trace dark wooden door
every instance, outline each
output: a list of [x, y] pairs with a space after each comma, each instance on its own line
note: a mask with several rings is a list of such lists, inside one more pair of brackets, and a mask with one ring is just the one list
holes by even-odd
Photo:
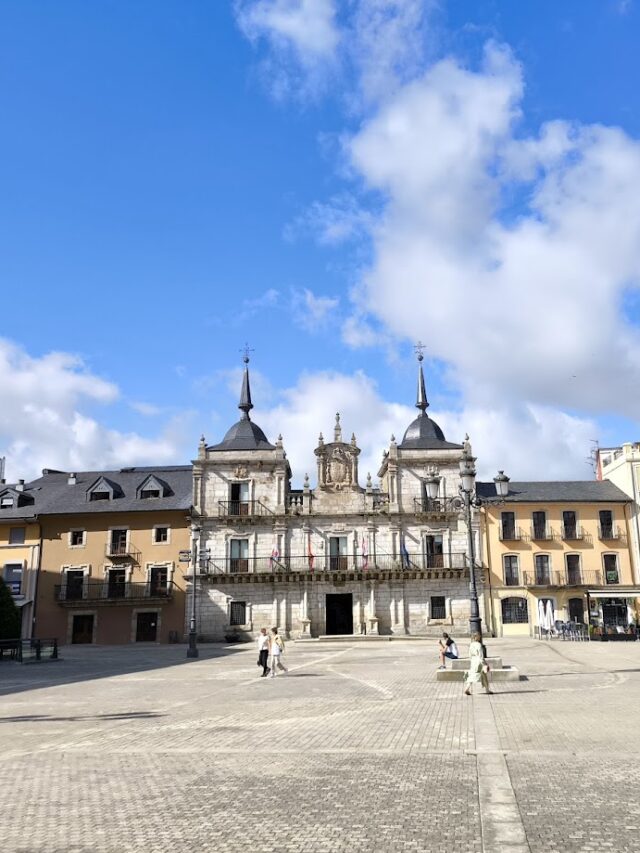
[[155, 642], [157, 637], [157, 630], [158, 612], [145, 612], [137, 614], [136, 642]]
[[349, 635], [353, 634], [353, 607], [352, 594], [326, 594], [326, 633], [329, 635]]
[[90, 614], [75, 614], [73, 617], [72, 632], [72, 644], [80, 644], [93, 643], [94, 615]]

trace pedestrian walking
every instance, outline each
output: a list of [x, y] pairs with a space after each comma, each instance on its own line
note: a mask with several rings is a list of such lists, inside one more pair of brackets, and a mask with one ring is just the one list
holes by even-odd
[[481, 639], [481, 635], [477, 632], [472, 635], [469, 650], [470, 663], [469, 668], [465, 676], [466, 686], [465, 695], [471, 695], [471, 687], [473, 683], [480, 682], [485, 689], [486, 694], [491, 694], [488, 677], [489, 668], [485, 661], [485, 649]]
[[271, 650], [271, 676], [272, 678], [276, 676], [276, 670], [279, 669], [286, 674], [288, 670], [282, 662], [282, 656], [285, 649], [285, 645], [283, 640], [278, 633], [277, 626], [271, 629], [271, 640], [270, 644]]
[[457, 646], [454, 640], [445, 632], [443, 632], [442, 639], [438, 640], [439, 646], [440, 665], [439, 669], [443, 670], [446, 669], [446, 665], [445, 661], [447, 658], [453, 660], [459, 657]]
[[262, 628], [258, 637], [258, 641], [257, 642], [259, 655], [258, 656], [258, 666], [262, 667], [261, 677], [266, 677], [270, 670], [268, 663], [270, 640], [266, 628]]

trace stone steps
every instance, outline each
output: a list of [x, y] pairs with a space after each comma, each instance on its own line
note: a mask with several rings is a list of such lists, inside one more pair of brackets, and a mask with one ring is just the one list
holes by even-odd
[[378, 635], [369, 634], [365, 635], [322, 635], [318, 637], [304, 637], [295, 639], [294, 642], [299, 643], [320, 642], [324, 643], [339, 642], [359, 643], [374, 642], [405, 641], [428, 641], [432, 639], [424, 636], [400, 635]]

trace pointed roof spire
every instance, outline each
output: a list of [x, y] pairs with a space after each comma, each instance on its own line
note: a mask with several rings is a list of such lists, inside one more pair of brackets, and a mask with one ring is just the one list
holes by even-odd
[[336, 421], [334, 429], [334, 442], [338, 443], [342, 441], [342, 431], [340, 421], [340, 414], [336, 412]]
[[416, 353], [419, 366], [418, 375], [418, 382], [416, 407], [420, 410], [423, 415], [426, 414], [426, 409], [430, 406], [427, 398], [423, 370], [422, 363], [424, 359], [423, 351], [425, 347], [420, 340], [413, 349]]
[[249, 413], [253, 406], [251, 398], [248, 363], [250, 362], [249, 353], [253, 351], [249, 348], [248, 344], [245, 343], [243, 361], [245, 366], [244, 371], [240, 400], [238, 407], [243, 413], [242, 419], [250, 420]]

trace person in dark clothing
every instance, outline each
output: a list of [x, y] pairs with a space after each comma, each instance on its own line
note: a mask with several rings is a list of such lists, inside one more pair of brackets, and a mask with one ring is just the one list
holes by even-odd
[[258, 666], [261, 666], [263, 670], [261, 677], [266, 677], [270, 670], [268, 664], [268, 660], [270, 648], [270, 639], [267, 633], [267, 628], [262, 628], [259, 636], [258, 637], [258, 649], [259, 653], [258, 660]]

